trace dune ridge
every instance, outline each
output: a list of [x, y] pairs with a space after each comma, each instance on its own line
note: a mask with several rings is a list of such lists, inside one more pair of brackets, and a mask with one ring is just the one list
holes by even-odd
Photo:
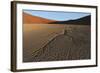
[[36, 16], [33, 16], [24, 12], [23, 13], [23, 24], [35, 24], [33, 23], [44, 24], [54, 22], [56, 21], [52, 20], [40, 17]]

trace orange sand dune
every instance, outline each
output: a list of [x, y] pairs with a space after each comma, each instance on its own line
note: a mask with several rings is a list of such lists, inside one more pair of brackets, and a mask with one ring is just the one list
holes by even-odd
[[23, 12], [23, 24], [30, 24], [39, 23], [40, 25], [40, 23], [44, 24], [45, 23], [50, 23], [55, 21], [53, 20], [51, 20], [40, 17], [34, 16], [31, 15]]

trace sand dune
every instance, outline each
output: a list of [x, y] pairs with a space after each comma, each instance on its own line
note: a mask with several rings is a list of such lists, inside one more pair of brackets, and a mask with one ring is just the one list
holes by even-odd
[[41, 24], [54, 22], [54, 20], [50, 20], [45, 18], [34, 16], [31, 15], [23, 12], [23, 24], [32, 24], [36, 23]]

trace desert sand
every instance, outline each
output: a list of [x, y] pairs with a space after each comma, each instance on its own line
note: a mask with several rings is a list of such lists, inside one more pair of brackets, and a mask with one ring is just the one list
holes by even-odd
[[48, 61], [65, 60], [76, 60], [85, 59], [89, 59], [91, 58], [90, 47], [90, 38], [91, 40], [90, 35], [91, 35], [90, 30], [90, 25], [78, 25], [62, 24], [24, 24], [23, 27], [24, 27], [23, 30], [23, 62], [31, 62]]
[[33, 16], [29, 14], [23, 12], [23, 24], [33, 24], [34, 23], [39, 24], [43, 23], [41, 24], [47, 23], [56, 22], [54, 20], [46, 19], [41, 17]]

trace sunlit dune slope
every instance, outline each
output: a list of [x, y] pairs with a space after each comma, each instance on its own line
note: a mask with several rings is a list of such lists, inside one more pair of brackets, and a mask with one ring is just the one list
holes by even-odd
[[50, 20], [45, 18], [34, 16], [31, 15], [23, 12], [23, 24], [32, 24], [36, 23], [40, 24], [41, 23], [42, 24], [47, 23], [56, 22], [54, 20]]

